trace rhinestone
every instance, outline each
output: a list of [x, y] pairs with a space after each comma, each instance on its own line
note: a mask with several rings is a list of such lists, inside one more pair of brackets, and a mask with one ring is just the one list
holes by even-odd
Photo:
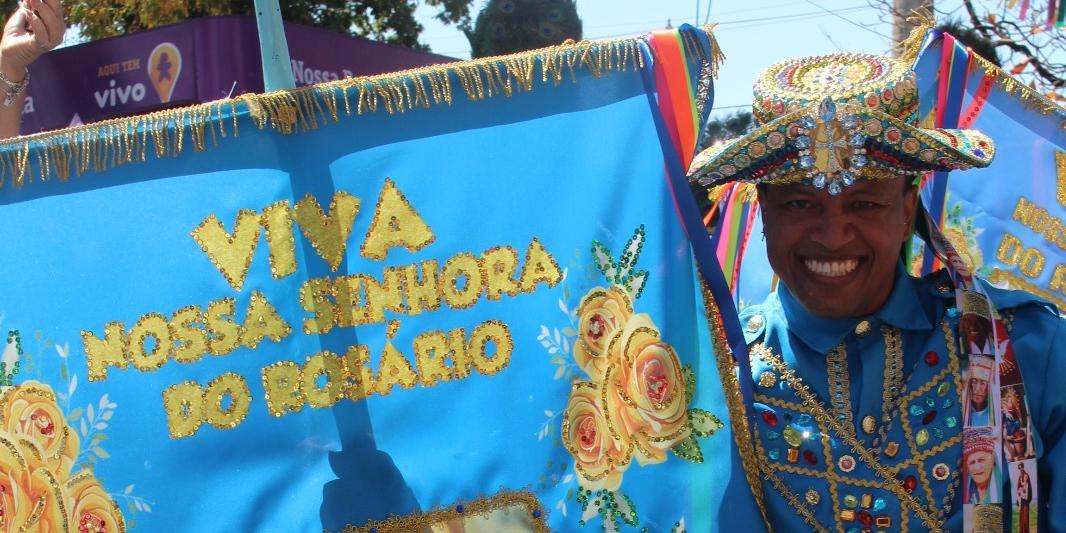
[[810, 169], [814, 164], [814, 158], [809, 155], [805, 155], [798, 158], [798, 164], [800, 168], [805, 169]]
[[796, 464], [799, 460], [799, 448], [789, 448], [787, 451], [787, 461], [792, 464]]
[[908, 494], [913, 492], [915, 490], [917, 483], [916, 477], [912, 475], [908, 475], [903, 482], [903, 488]]
[[817, 125], [816, 121], [812, 117], [805, 115], [799, 119], [799, 122], [802, 127], [809, 130], [814, 129]]
[[820, 105], [819, 110], [819, 117], [824, 121], [832, 121], [836, 116], [836, 106], [830, 98], [826, 98]]
[[872, 495], [868, 493], [862, 495], [860, 503], [861, 507], [866, 508], [870, 508], [872, 503]]
[[939, 427], [934, 427], [932, 431], [934, 437], [939, 440], [943, 438], [944, 436], [944, 430]]
[[811, 415], [804, 413], [797, 418], [797, 423], [801, 425], [808, 425], [811, 423], [812, 419]]
[[854, 184], [856, 180], [856, 178], [853, 172], [846, 170], [842, 171], [840, 175], [842, 183], [846, 186], [850, 186]]
[[855, 512], [851, 510], [841, 510], [839, 514], [841, 521], [851, 521], [855, 519]]
[[857, 154], [850, 157], [849, 160], [851, 167], [857, 169], [865, 167], [867, 164], [867, 159], [865, 155]]
[[938, 386], [937, 391], [938, 396], [944, 397], [950, 390], [950, 384], [947, 382], [943, 382]]
[[930, 351], [925, 354], [925, 361], [928, 366], [936, 366], [939, 361], [939, 355], [934, 351]]
[[768, 432], [767, 430], [766, 436], [767, 440], [776, 440], [780, 437], [779, 433], [773, 430], [769, 430]]
[[790, 446], [797, 447], [801, 445], [803, 441], [801, 434], [794, 428], [790, 425], [785, 427], [783, 431], [783, 435], [784, 439]]
[[805, 135], [800, 135], [793, 140], [794, 147], [800, 150], [804, 150], [808, 149], [811, 145], [811, 138]]
[[848, 140], [848, 145], [853, 148], [862, 147], [865, 141], [865, 137], [859, 133], [855, 133], [850, 136]]
[[922, 416], [925, 412], [924, 408], [917, 404], [912, 404], [909, 409], [910, 416]]
[[849, 114], [843, 115], [842, 120], [843, 124], [846, 129], [855, 129], [858, 125], [858, 120], [856, 116]]
[[748, 332], [755, 333], [762, 327], [763, 323], [763, 318], [761, 314], [756, 314], [749, 318], [746, 324], [746, 328]]
[[887, 516], [878, 516], [875, 520], [875, 525], [880, 528], [886, 528], [891, 527], [891, 517]]
[[958, 422], [956, 417], [952, 416], [951, 416], [945, 419], [945, 425], [950, 428], [952, 428], [956, 427]]
[[821, 189], [825, 187], [827, 181], [827, 177], [825, 173], [818, 173], [813, 177], [812, 182], [813, 186], [818, 189]]
[[858, 519], [864, 527], [869, 527], [873, 525], [873, 519], [872, 515], [868, 512], [864, 510], [858, 512]]
[[932, 475], [935, 479], [939, 481], [943, 481], [947, 479], [950, 475], [950, 468], [944, 463], [937, 463], [932, 469]]
[[765, 423], [774, 428], [777, 425], [778, 421], [776, 414], [773, 411], [767, 410], [762, 412], [762, 417]]
[[854, 330], [855, 334], [861, 337], [866, 335], [870, 332], [872, 328], [871, 323], [867, 320], [862, 320], [855, 326]]
[[839, 180], [833, 180], [829, 185], [827, 189], [830, 195], [838, 195], [841, 191], [841, 184]]
[[874, 499], [872, 510], [876, 511], [880, 511], [886, 508], [887, 504], [884, 498], [878, 498]]
[[869, 434], [873, 434], [876, 429], [877, 425], [875, 417], [868, 415], [862, 419], [862, 428], [865, 433]]
[[884, 454], [889, 457], [893, 458], [898, 454], [899, 448], [899, 444], [895, 442], [890, 442], [885, 445]]
[[930, 432], [924, 428], [919, 430], [915, 436], [915, 441], [918, 446], [923, 446], [927, 444], [930, 438]]
[[938, 411], [932, 410], [925, 414], [922, 420], [923, 425], [927, 425], [933, 421], [936, 417]]
[[812, 465], [816, 465], [818, 461], [817, 457], [813, 451], [809, 450], [805, 450], [802, 455], [807, 462]]
[[858, 505], [858, 497], [849, 494], [844, 496], [843, 502], [844, 506], [850, 509], [855, 509]]
[[779, 449], [773, 448], [775, 449], [770, 449], [767, 453], [771, 460], [777, 461], [779, 459], [780, 455]]
[[805, 494], [805, 498], [808, 504], [813, 505], [817, 505], [820, 501], [820, 494], [813, 489], [809, 489]]
[[954, 400], [950, 397], [946, 398], [945, 398], [941, 406], [945, 409], [952, 407], [954, 404]]
[[849, 472], [853, 471], [856, 465], [855, 459], [850, 455], [844, 455], [839, 458], [837, 466], [841, 471], [845, 472]]

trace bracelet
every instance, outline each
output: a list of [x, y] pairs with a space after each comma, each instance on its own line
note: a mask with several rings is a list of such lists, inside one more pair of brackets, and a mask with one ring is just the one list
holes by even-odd
[[30, 74], [27, 69], [25, 78], [21, 81], [16, 83], [10, 80], [0, 72], [0, 84], [2, 84], [0, 91], [5, 95], [2, 103], [4, 107], [9, 107], [19, 95], [25, 91], [29, 82]]

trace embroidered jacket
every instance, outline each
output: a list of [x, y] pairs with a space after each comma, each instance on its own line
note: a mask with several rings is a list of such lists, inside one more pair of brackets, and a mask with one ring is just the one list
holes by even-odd
[[[830, 320], [810, 315], [782, 285], [761, 304], [745, 308], [740, 315], [749, 345], [754, 387], [754, 450], [733, 447], [733, 475], [718, 517], [721, 531], [762, 530], [764, 512], [774, 531], [961, 531], [964, 497], [979, 498], [962, 484], [962, 361], [957, 337], [958, 325], [954, 294], [943, 271], [920, 280], [910, 277], [899, 267], [891, 296], [880, 310], [864, 319]], [[1066, 372], [1066, 322], [1059, 319], [1053, 307], [1023, 292], [988, 288], [989, 296], [1008, 322], [1016, 356], [1025, 384], [1036, 431], [1034, 442], [1039, 472], [1040, 530], [1066, 533], [1066, 393], [1060, 384]], [[1007, 471], [1001, 469], [996, 488], [1009, 498]], [[745, 461], [758, 470], [754, 477], [740, 469]], [[755, 478], [762, 502], [746, 487]]]

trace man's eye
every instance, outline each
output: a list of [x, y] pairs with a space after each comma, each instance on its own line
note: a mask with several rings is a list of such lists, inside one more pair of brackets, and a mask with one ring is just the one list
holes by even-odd
[[812, 205], [810, 201], [804, 200], [790, 200], [785, 202], [785, 207], [796, 210], [800, 210], [809, 209]]
[[857, 201], [853, 203], [853, 208], [863, 210], [876, 208], [879, 204], [869, 201]]

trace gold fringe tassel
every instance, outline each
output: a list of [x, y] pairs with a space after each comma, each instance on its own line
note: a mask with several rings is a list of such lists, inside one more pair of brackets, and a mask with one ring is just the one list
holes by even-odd
[[935, 20], [928, 16], [916, 12], [913, 16], [908, 17], [907, 21], [915, 26], [910, 33], [908, 37], [896, 45], [899, 50], [899, 55], [898, 60], [911, 66], [917, 59], [926, 36], [935, 26]]
[[1060, 120], [1060, 129], [1066, 129], [1066, 108], [1048, 99], [992, 63], [971, 51], [971, 72], [980, 69], [984, 74], [994, 77], [996, 84], [1000, 86], [1006, 94], [1015, 96], [1019, 99], [1024, 107], [1044, 115], [1055, 114]]
[[[63, 181], [90, 171], [99, 172], [128, 163], [145, 161], [150, 151], [158, 158], [181, 155], [189, 139], [195, 151], [201, 151], [218, 145], [219, 139], [238, 135], [238, 113], [244, 109], [257, 129], [271, 128], [283, 134], [313, 130], [347, 116], [378, 112], [382, 107], [389, 115], [437, 105], [451, 105], [455, 99], [453, 84], [456, 80], [469, 100], [474, 101], [532, 91], [537, 81], [559, 85], [567, 76], [575, 83], [581, 70], [599, 79], [610, 72], [644, 69], [641, 36], [609, 40], [568, 42], [557, 46], [510, 55], [438, 65], [379, 75], [350, 78], [291, 90], [260, 94], [246, 94], [230, 99], [89, 124], [0, 141], [0, 187], [9, 179], [17, 188], [35, 179], [45, 181], [54, 176]], [[225, 113], [232, 115], [232, 131], [227, 131]], [[718, 51], [713, 59], [716, 71], [722, 57]], [[27, 175], [32, 164], [39, 168], [35, 176]]]

